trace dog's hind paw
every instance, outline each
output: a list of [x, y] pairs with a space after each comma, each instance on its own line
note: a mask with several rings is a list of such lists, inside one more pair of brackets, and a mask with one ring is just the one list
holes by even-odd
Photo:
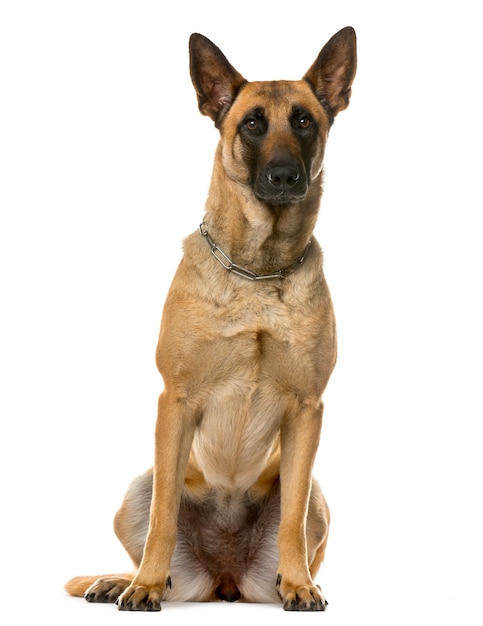
[[102, 603], [115, 603], [120, 595], [124, 592], [132, 580], [113, 576], [98, 578], [86, 591], [84, 595], [85, 600], [89, 602]]

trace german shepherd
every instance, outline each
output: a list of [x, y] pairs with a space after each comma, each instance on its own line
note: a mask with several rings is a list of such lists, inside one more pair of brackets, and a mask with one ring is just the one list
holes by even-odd
[[356, 69], [356, 36], [349, 26], [331, 37], [301, 81], [248, 82], [213, 43], [198, 33], [190, 37], [190, 70], [201, 113], [212, 119], [220, 134], [203, 222], [184, 242], [184, 254], [165, 302], [156, 356], [157, 365], [164, 381], [156, 422], [154, 467], [132, 482], [114, 522], [115, 532], [135, 564], [134, 574], [74, 578], [65, 585], [68, 592], [92, 602], [115, 602], [120, 610], [160, 611], [162, 601], [208, 601], [281, 602], [286, 610], [323, 611], [328, 603], [314, 578], [324, 558], [329, 528], [329, 510], [318, 483], [311, 476], [321, 430], [323, 405], [321, 397], [336, 362], [336, 329], [331, 299], [322, 269], [322, 252], [313, 234], [321, 199], [324, 149], [334, 117], [348, 105]]

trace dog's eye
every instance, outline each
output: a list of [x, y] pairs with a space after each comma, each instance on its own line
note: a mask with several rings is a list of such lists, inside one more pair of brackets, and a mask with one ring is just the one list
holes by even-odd
[[245, 121], [245, 127], [250, 131], [255, 131], [259, 129], [259, 122], [257, 119], [253, 118], [249, 118], [249, 119]]
[[301, 117], [298, 122], [298, 127], [302, 129], [307, 129], [311, 126], [312, 122], [309, 117]]

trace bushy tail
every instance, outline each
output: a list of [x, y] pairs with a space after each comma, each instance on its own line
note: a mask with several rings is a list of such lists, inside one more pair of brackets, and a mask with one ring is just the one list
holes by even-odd
[[79, 576], [69, 580], [65, 585], [65, 589], [70, 595], [79, 597], [83, 597], [86, 591], [100, 576]]

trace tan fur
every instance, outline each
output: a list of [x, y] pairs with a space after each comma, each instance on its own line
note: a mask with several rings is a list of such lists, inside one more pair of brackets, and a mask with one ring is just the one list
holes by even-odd
[[[222, 134], [216, 154], [204, 221], [211, 237], [232, 260], [258, 274], [269, 274], [291, 266], [312, 241], [302, 264], [286, 277], [251, 282], [228, 271], [211, 254], [205, 238], [198, 230], [185, 239], [184, 254], [165, 303], [157, 351], [157, 364], [165, 386], [159, 399], [153, 469], [134, 480], [115, 519], [115, 531], [136, 566], [133, 575], [75, 578], [65, 585], [68, 592], [99, 603], [116, 601], [122, 610], [159, 610], [161, 599], [203, 601], [218, 599], [282, 603], [289, 610], [325, 610], [326, 600], [313, 580], [324, 557], [329, 525], [329, 511], [321, 490], [311, 476], [322, 424], [322, 395], [336, 361], [336, 330], [330, 295], [322, 270], [322, 252], [313, 235], [321, 193], [324, 148], [333, 117], [347, 105], [355, 69], [355, 37], [352, 29], [345, 29], [332, 38], [302, 81], [246, 82], [213, 44], [198, 34], [191, 39], [191, 72], [201, 111], [214, 119]], [[306, 189], [299, 175], [286, 176], [288, 201], [276, 198], [274, 163], [291, 166], [307, 178]], [[239, 126], [255, 111], [265, 127], [254, 136]], [[294, 110], [307, 112], [313, 129], [310, 141], [304, 138], [306, 122], [303, 114], [294, 122]]]

